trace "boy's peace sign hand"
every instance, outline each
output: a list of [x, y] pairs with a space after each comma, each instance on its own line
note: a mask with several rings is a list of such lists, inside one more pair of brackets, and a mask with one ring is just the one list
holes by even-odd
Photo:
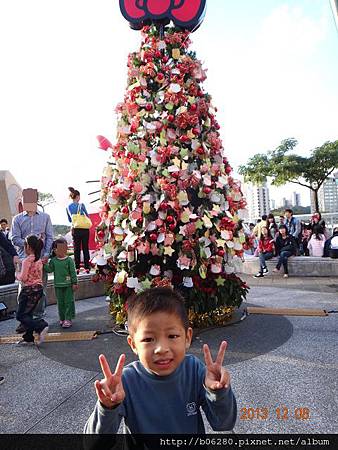
[[210, 350], [208, 345], [204, 343], [203, 347], [204, 357], [206, 366], [205, 387], [211, 390], [217, 390], [228, 387], [230, 383], [230, 375], [226, 369], [222, 366], [227, 345], [227, 341], [222, 341], [215, 362], [213, 360], [211, 356]]
[[105, 379], [100, 380], [96, 380], [94, 385], [96, 390], [97, 396], [102, 405], [107, 408], [111, 408], [118, 405], [123, 401], [125, 397], [125, 393], [123, 388], [122, 379], [122, 372], [126, 357], [125, 354], [120, 355], [115, 371], [112, 375], [112, 373], [106, 358], [102, 353], [99, 357], [99, 360], [104, 378]]

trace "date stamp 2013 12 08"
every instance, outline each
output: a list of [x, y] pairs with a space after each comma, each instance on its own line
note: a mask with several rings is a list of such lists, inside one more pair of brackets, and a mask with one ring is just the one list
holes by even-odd
[[310, 409], [307, 407], [299, 407], [291, 408], [284, 406], [279, 406], [276, 408], [272, 409], [268, 407], [242, 407], [240, 410], [240, 420], [267, 420], [273, 416], [280, 420], [287, 420], [291, 419], [302, 420], [310, 420]]

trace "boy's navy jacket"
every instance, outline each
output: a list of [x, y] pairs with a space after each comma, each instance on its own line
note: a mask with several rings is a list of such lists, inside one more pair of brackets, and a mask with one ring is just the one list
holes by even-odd
[[90, 434], [117, 434], [122, 417], [125, 421], [125, 432], [135, 434], [204, 434], [205, 430], [200, 408], [202, 408], [211, 426], [215, 431], [232, 430], [236, 422], [237, 408], [235, 397], [230, 386], [226, 389], [214, 391], [207, 390], [204, 386], [205, 372], [205, 365], [193, 355], [186, 355], [179, 367], [170, 375], [161, 377], [153, 374], [146, 370], [139, 361], [133, 362], [123, 369], [122, 380], [126, 396], [123, 402], [114, 409], [106, 409], [98, 401], [93, 412], [85, 426], [84, 432]]

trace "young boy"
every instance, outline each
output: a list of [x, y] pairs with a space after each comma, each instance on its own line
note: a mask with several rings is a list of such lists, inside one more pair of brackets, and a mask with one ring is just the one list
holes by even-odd
[[230, 375], [222, 365], [227, 344], [222, 341], [216, 360], [212, 360], [208, 345], [203, 346], [205, 365], [193, 355], [186, 355], [186, 351], [190, 346], [192, 335], [182, 297], [170, 288], [155, 288], [144, 291], [128, 302], [128, 327], [129, 331], [128, 342], [134, 353], [138, 355], [139, 360], [131, 363], [123, 369], [125, 354], [120, 355], [115, 371], [113, 375], [104, 354], [99, 357], [104, 379], [94, 382], [98, 400], [96, 406], [85, 427], [85, 433], [102, 434], [117, 433], [122, 417], [125, 421], [126, 428], [125, 432], [135, 434], [198, 434], [205, 433], [200, 407], [204, 410], [206, 417], [214, 430], [232, 430], [236, 421], [237, 407], [235, 398], [230, 386]]

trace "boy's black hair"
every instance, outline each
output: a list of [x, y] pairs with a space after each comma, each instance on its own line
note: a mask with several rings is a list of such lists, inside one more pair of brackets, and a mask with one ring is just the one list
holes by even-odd
[[287, 208], [283, 211], [286, 212], [288, 212], [293, 215], [293, 210], [289, 208]]
[[157, 312], [165, 312], [171, 314], [176, 314], [181, 321], [186, 331], [189, 327], [189, 321], [182, 295], [170, 288], [166, 287], [159, 287], [148, 289], [128, 299], [127, 305], [128, 319], [128, 328], [132, 333], [136, 331], [137, 323], [145, 317]]
[[287, 230], [287, 226], [284, 224], [279, 224], [278, 229], [281, 230], [279, 229], [283, 229]]
[[57, 249], [57, 244], [67, 244], [68, 247], [68, 245], [67, 240], [64, 238], [59, 238], [53, 241], [51, 249], [52, 249], [52, 253], [51, 256], [54, 257], [56, 256], [55, 251], [56, 247]]
[[8, 224], [8, 220], [6, 218], [2, 218], [0, 221], [0, 223], [4, 223]]
[[26, 237], [25, 242], [25, 246], [27, 245], [33, 250], [35, 257], [35, 261], [37, 261], [39, 260], [41, 256], [41, 252], [43, 248], [44, 244], [42, 240], [35, 235], [30, 235]]

